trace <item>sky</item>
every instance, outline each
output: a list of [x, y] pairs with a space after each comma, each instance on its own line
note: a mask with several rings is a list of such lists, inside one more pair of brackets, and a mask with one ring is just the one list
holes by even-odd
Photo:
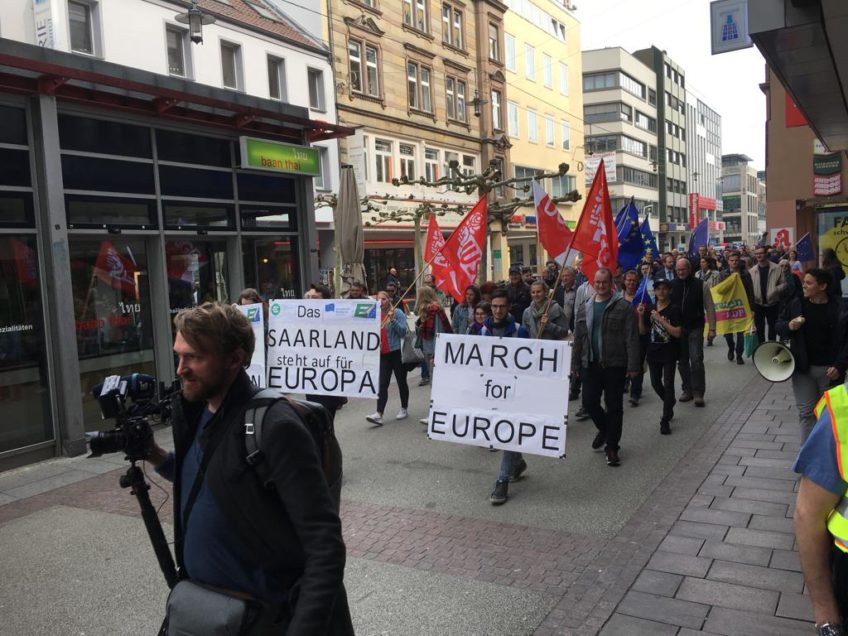
[[670, 58], [682, 68], [685, 74], [686, 88], [722, 116], [722, 154], [739, 153], [748, 155], [757, 169], [765, 169], [765, 130], [766, 100], [758, 85], [765, 81], [765, 62], [756, 47], [715, 56], [711, 55], [710, 30], [710, 0], [573, 0], [577, 7], [575, 14], [581, 24], [581, 50], [620, 46], [629, 52], [653, 46], [666, 51]]

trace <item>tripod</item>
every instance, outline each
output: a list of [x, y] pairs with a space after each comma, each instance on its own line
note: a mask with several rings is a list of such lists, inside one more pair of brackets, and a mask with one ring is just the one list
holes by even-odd
[[143, 471], [136, 463], [137, 459], [129, 458], [131, 464], [126, 473], [119, 478], [119, 483], [122, 488], [130, 488], [130, 493], [137, 498], [145, 526], [162, 572], [169, 588], [173, 588], [177, 582], [176, 566], [155, 508], [152, 504], [149, 494], [150, 486], [145, 480]]

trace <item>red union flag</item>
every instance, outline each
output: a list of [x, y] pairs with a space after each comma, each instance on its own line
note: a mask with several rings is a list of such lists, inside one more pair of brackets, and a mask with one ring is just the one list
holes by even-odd
[[604, 168], [602, 160], [597, 170], [589, 193], [572, 239], [572, 247], [584, 254], [583, 273], [592, 281], [598, 268], [604, 267], [614, 271], [617, 261], [618, 243], [617, 234], [614, 224]]
[[429, 263], [436, 285], [439, 289], [455, 298], [459, 303], [464, 301], [463, 292], [455, 288], [450, 274], [453, 268], [448, 258], [443, 252], [445, 240], [437, 223], [435, 214], [431, 214], [427, 230], [425, 246], [425, 261]]
[[109, 286], [137, 299], [134, 274], [136, 270], [135, 265], [131, 259], [122, 256], [110, 241], [102, 241], [100, 250], [94, 268], [94, 275]]
[[465, 217], [445, 243], [442, 251], [451, 265], [450, 278], [452, 287], [461, 291], [458, 300], [462, 300], [465, 288], [475, 283], [481, 262], [485, 243], [487, 224], [487, 213], [486, 200], [484, 195]]
[[536, 180], [532, 182], [535, 209], [537, 213], [537, 231], [540, 242], [549, 255], [561, 266], [565, 263], [567, 250], [573, 233], [568, 227], [558, 210], [556, 205]]

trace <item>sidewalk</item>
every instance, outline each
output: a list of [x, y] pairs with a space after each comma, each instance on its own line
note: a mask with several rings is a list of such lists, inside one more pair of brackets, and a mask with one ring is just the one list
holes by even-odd
[[[348, 551], [347, 585], [358, 634], [536, 635], [745, 634], [810, 634], [812, 618], [799, 567], [791, 519], [797, 483], [790, 467], [798, 446], [797, 418], [789, 384], [772, 385], [747, 371], [740, 389], [721, 406], [715, 396], [695, 441], [616, 532], [609, 534], [571, 531], [527, 517], [534, 500], [550, 501], [552, 476], [538, 463], [526, 487], [503, 511], [484, 506], [485, 519], [474, 515], [480, 482], [488, 485], [490, 474], [470, 465], [448, 473], [438, 454], [454, 453], [492, 463], [488, 453], [436, 444], [424, 445], [414, 461], [404, 462], [397, 449], [421, 438], [421, 431], [405, 423], [374, 431], [347, 428], [346, 494], [341, 508]], [[0, 624], [0, 635], [25, 625], [30, 634], [65, 633], [58, 626], [84, 626], [87, 634], [141, 633], [139, 626], [152, 624], [161, 614], [164, 590], [150, 556], [134, 500], [114, 484], [125, 463], [114, 456], [98, 460], [60, 459], [0, 475], [0, 550], [4, 550], [5, 583], [0, 579], [0, 612], [14, 607], [21, 618]], [[435, 503], [394, 503], [363, 499], [365, 490], [380, 493], [392, 487], [381, 475], [382, 464], [407, 464], [412, 485], [434, 484], [467, 505], [465, 514], [439, 511]], [[639, 468], [635, 454], [621, 469], [610, 470], [601, 463], [589, 473], [574, 474], [591, 436], [588, 424], [569, 426], [577, 449], [571, 463], [555, 464], [547, 470], [568, 471], [568, 479], [590, 479], [597, 493], [599, 514], [614, 518], [621, 511], [600, 500], [603, 492], [623, 488]], [[81, 576], [120, 584], [126, 576], [149, 592], [109, 603], [133, 614], [118, 624], [96, 583], [92, 598], [76, 589]], [[392, 459], [378, 459], [354, 445], [354, 435]], [[62, 611], [39, 605], [37, 595], [63, 599]], [[19, 595], [20, 578], [38, 592]], [[166, 525], [171, 518], [169, 502], [160, 511]], [[678, 418], [705, 412], [680, 408]], [[687, 433], [682, 423], [673, 441], [680, 442]], [[155, 489], [150, 493], [156, 506], [165, 498]], [[651, 404], [639, 406], [639, 418], [646, 418]], [[572, 497], [572, 506], [586, 505]]]

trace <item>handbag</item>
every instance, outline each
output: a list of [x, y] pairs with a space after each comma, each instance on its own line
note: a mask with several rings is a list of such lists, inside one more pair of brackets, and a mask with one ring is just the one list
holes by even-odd
[[266, 612], [261, 604], [226, 594], [203, 586], [189, 580], [181, 580], [171, 591], [167, 601], [165, 623], [160, 633], [164, 636], [246, 636], [264, 634], [270, 625], [269, 618], [273, 620], [270, 610]]
[[418, 365], [424, 360], [424, 354], [420, 346], [420, 342], [417, 337], [415, 331], [408, 330], [404, 337], [401, 350], [402, 364]]
[[744, 335], [744, 356], [750, 358], [752, 357], [754, 352], [759, 344], [758, 336], [754, 327], [752, 326], [751, 330]]

